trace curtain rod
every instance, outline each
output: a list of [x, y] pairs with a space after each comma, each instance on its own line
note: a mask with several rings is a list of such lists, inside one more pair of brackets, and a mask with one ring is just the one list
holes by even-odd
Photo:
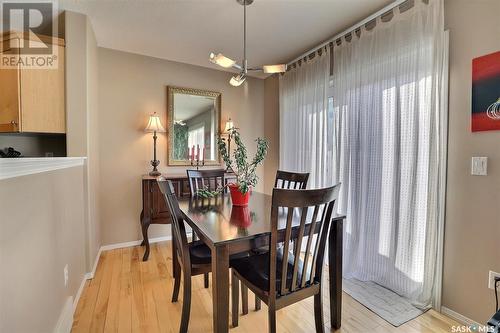
[[409, 0], [397, 0], [392, 3], [386, 6], [380, 10], [354, 25], [319, 45], [307, 51], [293, 60], [287, 63], [288, 67], [289, 66], [301, 59], [305, 57], [314, 53], [323, 47], [352, 32], [366, 24], [371, 21], [377, 18], [395, 8], [408, 1]]

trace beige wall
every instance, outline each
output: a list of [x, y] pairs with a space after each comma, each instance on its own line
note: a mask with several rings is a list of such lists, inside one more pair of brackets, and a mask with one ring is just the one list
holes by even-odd
[[[0, 209], [1, 213], [0, 234], [0, 267], [2, 267], [0, 277], [0, 332], [52, 332], [68, 297], [75, 296], [85, 273], [85, 246], [83, 190], [84, 184], [84, 167], [72, 168], [14, 178], [0, 181]], [[68, 287], [64, 287], [64, 277], [63, 270], [68, 263], [69, 273]]]
[[87, 119], [87, 36], [87, 16], [69, 11], [65, 11], [66, 65], [65, 71], [66, 77], [66, 109], [67, 139], [67, 156], [75, 157], [87, 156], [88, 152], [87, 141], [87, 130], [88, 126]]
[[[249, 78], [239, 89], [229, 85], [230, 74], [225, 72], [143, 56], [107, 49], [99, 48], [99, 123], [100, 167], [100, 204], [103, 244], [108, 244], [131, 241], [141, 239], [139, 216], [142, 208], [141, 189], [141, 176], [151, 170], [149, 162], [152, 158], [152, 135], [143, 132], [150, 114], [156, 111], [161, 117], [162, 123], [166, 125], [166, 86], [169, 85], [218, 91], [222, 93], [222, 122], [231, 117], [240, 129], [243, 139], [249, 146], [249, 154], [255, 153], [255, 138], [264, 135], [264, 80]], [[185, 168], [166, 168], [166, 134], [159, 134], [158, 145], [158, 158], [161, 162], [159, 170], [163, 172], [185, 173]], [[168, 226], [152, 225], [150, 229], [150, 237], [169, 235], [171, 230]], [[263, 190], [263, 166], [258, 171], [261, 180], [256, 190]]]
[[269, 141], [269, 150], [268, 155], [264, 163], [264, 176], [265, 192], [272, 195], [272, 190], [274, 186], [276, 171], [279, 166], [279, 75], [273, 75], [264, 80], [264, 108], [265, 112], [264, 125], [264, 132], [266, 137]]
[[[498, 246], [500, 233], [500, 131], [490, 132], [471, 133], [470, 128], [471, 96], [471, 62], [473, 58], [500, 50], [500, 26], [498, 16], [500, 12], [500, 0], [446, 0], [445, 5], [445, 25], [450, 31], [449, 133], [448, 176], [444, 263], [443, 305], [482, 324], [492, 315], [494, 306], [494, 291], [487, 288], [488, 270], [500, 271], [500, 250]], [[489, 156], [488, 177], [479, 177], [470, 175], [471, 156]]]
[[89, 20], [86, 15], [65, 11], [66, 59], [66, 98], [67, 120], [67, 156], [87, 156], [87, 161], [85, 168], [85, 203], [86, 239], [85, 248], [87, 272], [91, 271], [101, 244], [99, 205], [99, 149], [98, 140], [99, 136], [98, 129], [98, 52], [96, 39]]

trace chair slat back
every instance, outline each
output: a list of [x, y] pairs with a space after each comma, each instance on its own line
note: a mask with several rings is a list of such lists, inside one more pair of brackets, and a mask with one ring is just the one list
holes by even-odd
[[[311, 190], [274, 189], [273, 194], [271, 214], [270, 268], [270, 294], [277, 293], [278, 296], [282, 296], [302, 288], [306, 288], [317, 282], [321, 282], [321, 277], [326, 243], [333, 212], [334, 204], [338, 196], [339, 184], [328, 188]], [[286, 219], [286, 224], [283, 242], [283, 252], [281, 266], [281, 285], [279, 290], [275, 290], [276, 286], [277, 256], [279, 245], [277, 241], [278, 225], [281, 229]], [[305, 246], [305, 251], [303, 259], [300, 258], [303, 243]], [[289, 245], [293, 239], [296, 244], [290, 252]]]
[[190, 265], [190, 262], [186, 262], [190, 260], [190, 258], [187, 237], [183, 218], [181, 216], [177, 198], [175, 194], [174, 188], [172, 182], [161, 177], [157, 180], [160, 191], [163, 195], [168, 207], [170, 213], [172, 229], [178, 256], [180, 261], [182, 265]]
[[209, 190], [214, 191], [219, 187], [225, 185], [225, 170], [221, 169], [217, 170], [187, 170], [187, 176], [189, 181], [190, 193], [192, 197], [196, 196], [199, 190], [207, 187]]
[[290, 189], [306, 189], [309, 176], [309, 173], [298, 173], [278, 170], [276, 174], [276, 178], [274, 188]]

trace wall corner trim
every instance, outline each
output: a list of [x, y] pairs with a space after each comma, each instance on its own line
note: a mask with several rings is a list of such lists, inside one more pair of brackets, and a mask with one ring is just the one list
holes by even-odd
[[53, 157], [51, 158], [6, 158], [0, 159], [0, 180], [17, 177], [40, 173], [63, 169], [73, 167], [82, 166], [87, 157]]

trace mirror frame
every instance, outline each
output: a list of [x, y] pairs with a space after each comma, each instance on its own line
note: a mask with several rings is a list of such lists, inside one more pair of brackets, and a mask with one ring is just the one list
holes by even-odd
[[[167, 135], [167, 166], [191, 166], [190, 161], [188, 160], [174, 160], [172, 146], [173, 144], [172, 135], [174, 131], [174, 94], [181, 94], [202, 96], [209, 97], [213, 97], [215, 100], [215, 113], [218, 120], [216, 124], [216, 140], [221, 134], [221, 102], [222, 96], [220, 92], [205, 90], [172, 86], [167, 86], [167, 120], [168, 124]], [[216, 148], [216, 159], [211, 161], [205, 160], [205, 166], [221, 166], [221, 156], [219, 150]]]

